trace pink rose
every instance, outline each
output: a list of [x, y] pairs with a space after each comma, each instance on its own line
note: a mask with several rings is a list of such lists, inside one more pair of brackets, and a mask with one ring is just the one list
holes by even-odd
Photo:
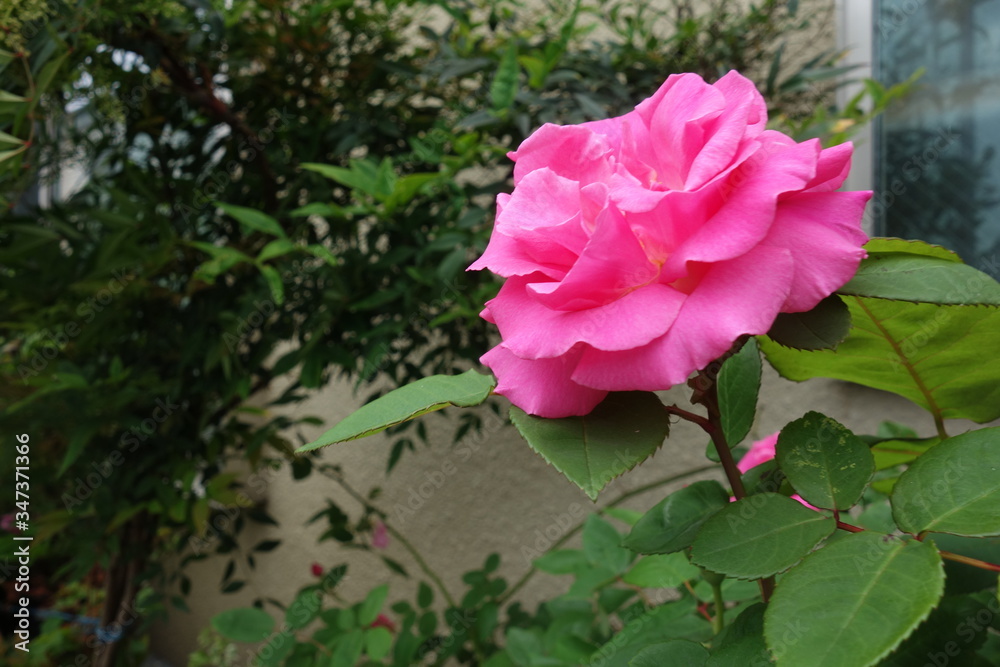
[[695, 74], [672, 75], [656, 93], [624, 116], [572, 126], [543, 125], [509, 155], [515, 161], [513, 193], [498, 195], [496, 223], [488, 248], [469, 270], [488, 269], [509, 279], [481, 315], [499, 328], [503, 341], [481, 358], [498, 378], [497, 391], [528, 412], [548, 418], [587, 414], [610, 391], [667, 389], [724, 354], [741, 334], [766, 334], [778, 313], [807, 311], [850, 279], [864, 255], [860, 223], [870, 192], [836, 192], [848, 173], [852, 151], [850, 143], [823, 150], [816, 139], [799, 144], [780, 132], [766, 130], [766, 105], [751, 81], [732, 71], [711, 86]]
[[383, 522], [379, 521], [374, 526], [372, 537], [372, 546], [378, 549], [386, 549], [389, 545], [389, 539], [386, 526]]
[[747, 453], [742, 457], [737, 465], [738, 470], [742, 473], [746, 473], [750, 469], [775, 458], [776, 454], [776, 448], [779, 432], [773, 434], [753, 443]]

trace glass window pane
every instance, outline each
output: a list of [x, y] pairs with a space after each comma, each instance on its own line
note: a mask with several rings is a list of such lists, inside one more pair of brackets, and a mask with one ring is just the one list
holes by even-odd
[[875, 77], [887, 86], [906, 80], [917, 68], [927, 68], [916, 89], [881, 118], [877, 135], [876, 210], [881, 216], [880, 234], [918, 238], [956, 250], [969, 264], [1000, 277], [1000, 199], [998, 193], [1000, 170], [996, 154], [1000, 144], [1000, 0], [881, 0], [875, 4]]

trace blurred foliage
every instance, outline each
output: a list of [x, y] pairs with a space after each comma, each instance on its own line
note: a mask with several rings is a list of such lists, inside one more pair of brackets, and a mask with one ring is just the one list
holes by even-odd
[[[297, 402], [338, 375], [363, 384], [380, 375], [399, 385], [430, 373], [462, 369], [491, 346], [478, 309], [497, 289], [492, 277], [462, 270], [486, 246], [496, 193], [507, 188], [511, 165], [505, 154], [542, 122], [575, 122], [624, 113], [674, 72], [695, 71], [712, 80], [734, 67], [756, 76], [778, 121], [808, 132], [819, 112], [836, 127], [830, 92], [840, 73], [835, 54], [793, 59], [785, 42], [816, 27], [792, 2], [676, 2], [661, 10], [626, 1], [554, 3], [533, 10], [520, 1], [342, 0], [296, 3], [267, 0], [18, 1], [0, 11], [0, 203], [5, 209], [0, 232], [0, 426], [4, 432], [30, 434], [33, 556], [52, 565], [52, 582], [79, 580], [96, 567], [106, 574], [101, 626], [119, 625], [128, 638], [170, 607], [185, 608], [184, 598], [151, 591], [191, 590], [182, 566], [218, 551], [254, 567], [254, 552], [242, 552], [235, 536], [249, 523], [274, 523], [256, 502], [286, 460], [296, 480], [312, 472], [312, 458], [292, 456], [298, 430], [319, 420], [284, 416], [274, 409]], [[96, 652], [95, 665], [131, 664], [122, 640]], [[420, 429], [399, 434], [388, 467], [425, 435]], [[170, 554], [181, 554], [180, 570], [163, 566]], [[459, 437], [480, 422], [472, 415], [459, 427]], [[10, 457], [0, 462], [0, 474], [11, 475]]]

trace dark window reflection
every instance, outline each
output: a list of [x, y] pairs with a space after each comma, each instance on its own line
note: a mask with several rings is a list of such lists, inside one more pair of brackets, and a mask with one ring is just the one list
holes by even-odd
[[888, 86], [903, 81], [921, 66], [927, 69], [917, 88], [882, 117], [877, 134], [876, 211], [880, 216], [880, 234], [920, 239], [950, 247], [971, 264], [1000, 278], [1000, 167], [995, 156], [1000, 142], [1000, 0], [880, 0], [876, 3], [875, 30], [876, 57], [874, 65], [876, 78]]

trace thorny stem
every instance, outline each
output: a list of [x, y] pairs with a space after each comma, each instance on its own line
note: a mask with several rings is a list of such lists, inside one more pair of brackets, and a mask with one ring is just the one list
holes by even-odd
[[[708, 414], [706, 418], [674, 406], [667, 406], [667, 411], [698, 425], [708, 434], [712, 441], [734, 495], [737, 501], [747, 496], [740, 472], [735, 461], [721, 425], [721, 414], [719, 408], [716, 379], [717, 375], [703, 370], [690, 382], [695, 391], [691, 402], [703, 404]], [[774, 577], [769, 577], [758, 580], [763, 602], [768, 602], [774, 589]], [[730, 353], [735, 353], [747, 340], [741, 339], [734, 346]]]
[[411, 556], [420, 568], [431, 580], [451, 607], [458, 607], [457, 603], [446, 587], [441, 578], [430, 566], [413, 544], [408, 540], [388, 522], [386, 513], [373, 505], [361, 494], [351, 487], [341, 475], [328, 468], [320, 467], [322, 473], [339, 484], [345, 491], [368, 511], [378, 516], [385, 526], [388, 533], [401, 544]]
[[[970, 557], [942, 550], [937, 550], [942, 558], [966, 564], [977, 568], [996, 572], [1000, 572], [1000, 564], [996, 564]], [[854, 533], [867, 532], [862, 528], [837, 520], [837, 528]], [[921, 532], [915, 539], [920, 540], [926, 535]]]

